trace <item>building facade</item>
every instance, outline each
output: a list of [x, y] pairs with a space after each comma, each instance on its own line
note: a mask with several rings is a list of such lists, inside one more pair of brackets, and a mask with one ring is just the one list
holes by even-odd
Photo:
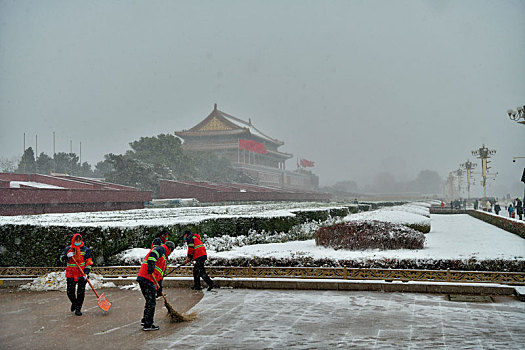
[[[318, 189], [318, 177], [309, 172], [301, 171], [287, 171], [285, 162], [294, 155], [282, 152], [278, 148], [284, 145], [284, 142], [270, 137], [259, 130], [252, 124], [251, 119], [246, 121], [219, 110], [216, 103], [212, 112], [203, 120], [189, 130], [175, 131], [175, 135], [183, 139], [183, 149], [190, 151], [210, 151], [221, 157], [228, 159], [233, 167], [256, 179], [260, 185], [272, 186], [280, 188], [288, 188], [309, 191]], [[245, 144], [257, 146], [255, 151], [247, 150]]]

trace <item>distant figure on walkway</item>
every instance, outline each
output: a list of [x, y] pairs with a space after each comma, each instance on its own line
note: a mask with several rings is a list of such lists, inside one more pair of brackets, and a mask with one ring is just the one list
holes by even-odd
[[499, 203], [496, 202], [494, 206], [494, 210], [497, 216], [498, 215], [499, 215], [500, 210], [501, 212], [501, 208], [499, 204]]
[[515, 216], [514, 209], [512, 203], [510, 203], [508, 207], [509, 216], [510, 218], [514, 218]]
[[85, 289], [87, 278], [93, 264], [91, 252], [85, 245], [81, 235], [78, 233], [73, 235], [70, 245], [66, 246], [60, 257], [60, 262], [67, 262], [66, 275], [67, 291], [67, 295], [71, 303], [71, 312], [75, 312], [75, 316], [81, 316], [82, 314], [81, 310], [85, 296]]
[[477, 199], [475, 200], [474, 201], [474, 210], [477, 210], [478, 208], [478, 203]]
[[445, 208], [444, 207], [444, 203], [442, 200], [440, 205], [441, 209]]
[[519, 220], [522, 220], [523, 212], [523, 205], [522, 201], [518, 198], [516, 198], [516, 212], [519, 218]]
[[215, 286], [212, 280], [207, 274], [205, 269], [204, 264], [207, 259], [207, 253], [204, 245], [199, 234], [193, 233], [187, 229], [183, 234], [183, 237], [187, 244], [188, 248], [187, 254], [187, 258], [183, 264], [183, 265], [193, 260], [195, 262], [193, 270], [194, 284], [190, 289], [197, 290], [202, 290], [201, 286], [200, 277], [204, 280], [208, 286], [208, 291], [211, 291]]

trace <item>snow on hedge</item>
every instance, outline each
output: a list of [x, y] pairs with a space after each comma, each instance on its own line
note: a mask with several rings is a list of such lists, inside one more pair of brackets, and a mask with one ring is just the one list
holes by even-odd
[[49, 214], [12, 216], [0, 216], [0, 226], [9, 224], [22, 225], [58, 226], [77, 227], [86, 226], [93, 227], [125, 227], [148, 226], [166, 226], [180, 224], [193, 224], [201, 222], [207, 219], [234, 217], [292, 217], [294, 211], [307, 209], [311, 210], [343, 208], [343, 206], [326, 203], [272, 203], [237, 205], [194, 207], [162, 208], [152, 208], [118, 211]]
[[363, 212], [355, 214], [350, 215], [344, 218], [345, 221], [372, 220], [401, 224], [409, 225], [413, 225], [430, 226], [431, 222], [430, 218], [425, 216], [409, 212], [404, 208], [400, 206], [388, 208], [367, 212]]

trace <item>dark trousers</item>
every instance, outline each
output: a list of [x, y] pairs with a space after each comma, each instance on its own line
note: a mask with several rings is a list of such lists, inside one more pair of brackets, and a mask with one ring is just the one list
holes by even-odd
[[74, 278], [66, 278], [67, 286], [67, 295], [72, 304], [72, 309], [80, 311], [84, 302], [86, 282], [81, 276], [78, 281], [74, 281]]
[[155, 286], [143, 281], [139, 281], [139, 285], [142, 293], [145, 299], [145, 303], [144, 312], [143, 316], [142, 321], [145, 327], [153, 325], [153, 322], [156, 304], [156, 290]]
[[205, 269], [204, 264], [207, 258], [206, 256], [203, 256], [196, 259], [195, 262], [193, 270], [194, 283], [194, 287], [199, 288], [201, 287], [200, 279], [202, 276], [202, 279], [206, 282], [209, 287], [214, 285], [212, 280], [211, 279], [207, 274]]

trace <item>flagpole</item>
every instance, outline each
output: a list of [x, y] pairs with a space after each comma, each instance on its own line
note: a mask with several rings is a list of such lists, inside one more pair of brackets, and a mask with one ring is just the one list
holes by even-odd
[[239, 141], [239, 137], [238, 139], [238, 163], [240, 163], [240, 152]]

